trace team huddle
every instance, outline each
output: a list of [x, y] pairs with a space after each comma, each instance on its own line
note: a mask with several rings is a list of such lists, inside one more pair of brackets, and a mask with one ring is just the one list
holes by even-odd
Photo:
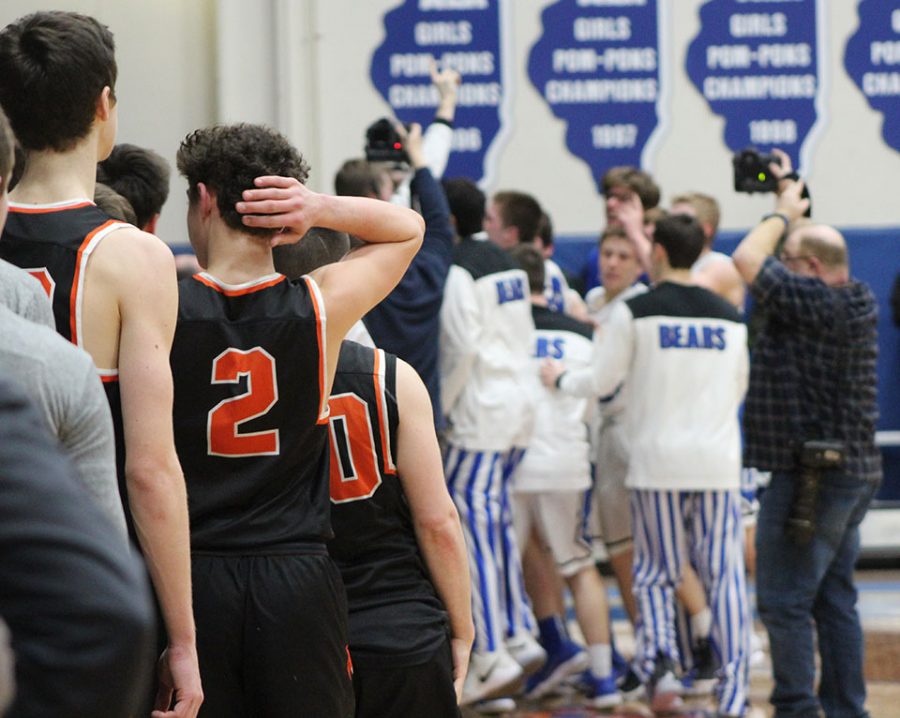
[[[116, 67], [112, 34], [92, 17], [46, 11], [22, 18], [0, 32], [0, 173], [3, 182], [0, 325], [23, 346], [15, 361], [0, 351], [0, 370], [36, 396], [84, 486], [109, 523], [108, 542], [138, 547], [149, 576], [157, 618], [155, 681], [147, 661], [151, 646], [135, 646], [134, 680], [105, 701], [104, 716], [459, 716], [461, 704], [486, 714], [512, 710], [520, 694], [536, 701], [568, 685], [599, 709], [642, 698], [656, 711], [677, 710], [685, 693], [713, 692], [720, 716], [743, 716], [747, 710], [752, 623], [745, 574], [747, 496], [742, 498], [739, 411], [749, 379], [748, 336], [742, 316], [745, 283], [731, 259], [710, 250], [719, 219], [714, 198], [683, 194], [663, 213], [654, 179], [634, 167], [612, 168], [604, 178], [607, 224], [592, 262], [597, 286], [582, 299], [554, 262], [551, 220], [532, 196], [516, 191], [486, 195], [468, 178], [443, 179], [459, 75], [432, 70], [441, 104], [429, 130], [397, 126], [409, 163], [401, 168], [352, 159], [340, 169], [334, 196], [307, 189], [308, 166], [298, 151], [275, 130], [252, 124], [219, 125], [190, 132], [177, 150], [177, 168], [188, 184], [187, 233], [200, 270], [177, 279], [172, 253], [154, 233], [159, 212], [94, 190], [117, 138]], [[601, 553], [609, 561], [634, 631], [635, 654], [629, 663], [614, 649], [605, 584], [596, 564]], [[805, 203], [791, 185], [768, 227], [800, 217]], [[584, 646], [568, 634], [564, 587], [569, 590]], [[39, 373], [29, 354], [58, 361], [56, 372]]]

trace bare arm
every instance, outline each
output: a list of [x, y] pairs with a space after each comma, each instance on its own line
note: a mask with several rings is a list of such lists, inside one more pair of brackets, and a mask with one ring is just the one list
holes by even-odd
[[246, 216], [242, 219], [247, 226], [286, 229], [273, 239], [273, 244], [299, 240], [309, 227], [317, 226], [346, 232], [364, 241], [364, 245], [348, 253], [342, 261], [320, 268], [313, 275], [323, 295], [328, 325], [327, 338], [330, 375], [330, 384], [342, 340], [354, 323], [379, 302], [397, 285], [421, 245], [424, 232], [424, 223], [420, 215], [409, 209], [378, 200], [356, 197], [338, 197], [312, 192], [295, 179], [278, 177], [261, 177], [256, 180], [258, 189], [244, 191], [244, 202], [237, 203], [237, 210]]
[[[805, 212], [809, 205], [809, 200], [801, 197], [803, 182], [794, 180], [780, 180], [776, 202], [775, 215], [764, 220], [743, 239], [733, 253], [732, 258], [738, 271], [747, 285], [753, 283], [767, 257], [773, 254], [779, 240], [787, 228], [786, 224], [795, 221]], [[772, 151], [781, 157], [781, 165], [771, 163], [770, 170], [779, 179], [792, 171], [789, 155], [779, 150]]]
[[97, 272], [114, 267], [106, 276], [115, 286], [121, 318], [118, 363], [126, 456], [125, 470], [130, 507], [138, 537], [164, 617], [169, 643], [161, 661], [161, 684], [156, 708], [168, 707], [168, 695], [174, 690], [176, 702], [175, 711], [154, 711], [154, 718], [195, 716], [202, 701], [192, 608], [188, 519], [185, 483], [175, 451], [172, 423], [173, 388], [169, 357], [177, 314], [177, 293], [173, 255], [157, 237], [135, 230], [120, 230], [105, 240], [93, 261]]
[[641, 265], [645, 272], [649, 272], [652, 243], [644, 232], [644, 210], [639, 196], [635, 193], [631, 193], [621, 206], [616, 217], [621, 224], [628, 238], [634, 245]]
[[397, 389], [399, 414], [397, 467], [404, 491], [408, 500], [418, 543], [436, 590], [449, 615], [454, 666], [454, 683], [459, 701], [474, 635], [474, 629], [471, 611], [470, 584], [467, 554], [458, 514], [446, 487], [440, 453], [434, 427], [430, 400], [423, 382], [409, 365], [397, 359]]
[[708, 262], [700, 271], [694, 273], [692, 277], [697, 285], [706, 288], [715, 293], [739, 309], [743, 311], [746, 292], [744, 282], [733, 261], [723, 261]]

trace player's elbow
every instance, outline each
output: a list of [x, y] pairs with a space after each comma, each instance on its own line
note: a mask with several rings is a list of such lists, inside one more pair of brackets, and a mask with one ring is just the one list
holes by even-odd
[[433, 547], [443, 553], [457, 549], [461, 538], [461, 530], [459, 516], [451, 501], [447, 506], [440, 511], [423, 516], [414, 516], [414, 520], [417, 536], [423, 547]]
[[184, 481], [176, 456], [166, 456], [149, 455], [142, 457], [135, 457], [129, 456], [126, 461], [125, 474], [130, 502], [147, 500], [162, 494], [170, 497], [173, 493], [184, 493]]

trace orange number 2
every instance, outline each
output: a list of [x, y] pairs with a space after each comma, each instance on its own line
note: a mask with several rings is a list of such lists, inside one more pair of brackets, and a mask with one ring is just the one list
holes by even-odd
[[222, 400], [209, 412], [207, 425], [208, 453], [212, 455], [235, 458], [242, 457], [279, 454], [279, 429], [242, 433], [237, 432], [241, 424], [264, 415], [278, 401], [278, 396], [274, 358], [260, 346], [249, 350], [227, 349], [214, 359], [212, 367], [212, 384], [238, 383], [242, 377], [247, 376], [247, 392]]

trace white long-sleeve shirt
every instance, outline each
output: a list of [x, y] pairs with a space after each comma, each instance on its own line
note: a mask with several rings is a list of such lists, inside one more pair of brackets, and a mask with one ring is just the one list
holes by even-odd
[[647, 293], [615, 305], [603, 327], [595, 333], [595, 351], [591, 375], [568, 373], [560, 379], [560, 390], [575, 395], [608, 395], [624, 380], [629, 384], [625, 419], [631, 454], [627, 485], [636, 489], [693, 490], [739, 489], [741, 459], [738, 408], [746, 390], [749, 366], [746, 329], [735, 309], [724, 300], [703, 288], [666, 282]]
[[533, 419], [534, 398], [540, 385], [530, 359], [534, 330], [530, 307], [527, 277], [503, 251], [490, 243], [466, 238], [457, 246], [453, 265], [447, 279], [441, 314], [441, 387], [442, 405], [449, 419], [448, 442], [473, 450], [505, 450], [515, 446], [526, 446], [530, 436]]

